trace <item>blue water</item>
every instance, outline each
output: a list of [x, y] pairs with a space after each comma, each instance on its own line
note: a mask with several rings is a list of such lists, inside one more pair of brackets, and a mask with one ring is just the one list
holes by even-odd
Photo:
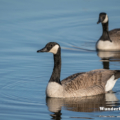
[[[108, 13], [110, 21], [109, 22], [109, 29], [119, 28], [120, 14], [119, 16], [120, 6], [120, 0], [62, 0], [58, 1], [54, 0], [0, 0], [0, 119], [3, 120], [22, 120], [26, 119], [33, 120], [56, 119], [54, 120], [67, 119], [94, 119], [99, 120], [112, 119], [112, 120], [120, 118], [120, 111], [100, 111], [99, 106], [109, 107], [113, 107], [120, 108], [120, 78], [113, 89], [114, 93], [111, 93], [94, 97], [78, 99], [46, 99], [45, 92], [46, 86], [51, 75], [53, 67], [53, 57], [51, 53], [38, 54], [35, 52], [39, 49], [43, 48], [45, 44], [51, 41], [57, 42], [61, 45], [62, 49], [62, 63], [61, 80], [72, 74], [79, 72], [89, 71], [95, 69], [100, 69], [106, 67], [113, 70], [116, 69], [120, 69], [120, 61], [119, 53], [106, 53], [111, 58], [109, 62], [101, 60], [104, 55], [103, 53], [95, 53], [95, 44], [97, 40], [98, 40], [102, 33], [102, 28], [100, 24], [98, 25], [96, 24], [98, 20], [98, 16], [100, 12], [104, 12]], [[111, 100], [108, 99], [110, 96]]]

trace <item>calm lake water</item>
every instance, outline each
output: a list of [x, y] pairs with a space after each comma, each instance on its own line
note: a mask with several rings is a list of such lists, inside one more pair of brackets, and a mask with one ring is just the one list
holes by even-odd
[[[25, 119], [33, 120], [42, 120], [46, 119], [48, 120], [52, 119], [56, 120], [65, 119], [63, 120], [69, 119], [70, 120], [85, 119], [108, 120], [120, 119], [120, 111], [103, 111], [98, 108], [104, 106], [102, 107], [112, 108], [110, 107], [119, 108], [120, 106], [120, 78], [113, 89], [114, 93], [110, 93], [103, 95], [85, 98], [58, 99], [52, 98], [46, 99], [45, 92], [46, 87], [49, 79], [51, 75], [53, 67], [53, 55], [50, 53], [38, 54], [35, 52], [39, 49], [44, 47], [46, 43], [52, 41], [57, 42], [61, 45], [62, 49], [62, 65], [61, 80], [72, 74], [79, 72], [89, 71], [95, 69], [99, 69], [103, 68], [115, 70], [116, 69], [120, 69], [120, 56], [119, 52], [115, 53], [95, 53], [95, 44], [97, 40], [98, 40], [102, 33], [102, 29], [101, 24], [97, 25], [98, 18], [99, 12], [104, 12], [108, 13], [110, 21], [109, 22], [109, 30], [120, 27], [120, 0], [61, 0], [59, 1], [53, 0], [0, 0], [0, 62], [0, 120], [27, 120]], [[100, 60], [104, 58], [108, 60]]]

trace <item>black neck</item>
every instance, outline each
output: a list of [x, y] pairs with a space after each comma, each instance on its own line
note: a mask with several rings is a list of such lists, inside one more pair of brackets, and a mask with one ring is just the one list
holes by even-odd
[[112, 42], [110, 39], [108, 31], [108, 22], [106, 23], [102, 23], [103, 33], [101, 37], [99, 38], [104, 41], [108, 41]]
[[61, 84], [60, 80], [61, 66], [61, 48], [59, 48], [57, 54], [55, 54], [53, 55], [54, 59], [54, 66], [52, 74], [50, 79], [49, 82], [56, 82], [60, 84]]

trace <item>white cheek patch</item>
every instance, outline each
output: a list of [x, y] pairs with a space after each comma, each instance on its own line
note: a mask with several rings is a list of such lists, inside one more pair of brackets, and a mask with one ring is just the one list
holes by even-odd
[[108, 22], [108, 17], [107, 14], [103, 22], [101, 23], [105, 23]]
[[59, 48], [59, 45], [56, 45], [52, 48], [51, 48], [49, 52], [54, 53], [52, 54], [56, 54]]

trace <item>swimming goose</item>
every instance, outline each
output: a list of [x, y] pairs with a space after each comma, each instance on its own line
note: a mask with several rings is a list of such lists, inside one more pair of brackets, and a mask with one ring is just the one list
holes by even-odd
[[120, 51], [120, 29], [114, 29], [110, 31], [108, 31], [108, 21], [109, 23], [108, 15], [105, 13], [100, 13], [99, 15], [99, 19], [97, 23], [97, 24], [101, 22], [103, 30], [102, 36], [100, 38], [97, 42], [96, 47], [97, 50], [108, 51]]
[[49, 52], [53, 53], [54, 61], [54, 66], [53, 71], [47, 86], [46, 91], [46, 96], [49, 97], [57, 97], [61, 98], [72, 97], [76, 97], [89, 96], [106, 93], [107, 92], [111, 90], [114, 86], [117, 80], [120, 76], [120, 70], [107, 70], [103, 69], [93, 70], [89, 72], [83, 72], [74, 74], [61, 81], [60, 82], [61, 64], [61, 48], [59, 44], [54, 42], [49, 42], [43, 49], [36, 51], [39, 52]]

